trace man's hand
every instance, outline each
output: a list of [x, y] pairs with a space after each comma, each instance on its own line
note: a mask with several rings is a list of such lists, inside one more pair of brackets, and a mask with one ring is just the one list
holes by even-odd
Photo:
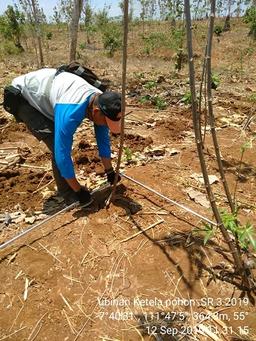
[[[110, 184], [113, 185], [115, 178], [116, 173], [113, 168], [108, 169], [110, 170], [106, 170], [107, 179]], [[117, 181], [118, 183], [121, 179], [120, 175], [118, 175], [118, 179]]]
[[91, 195], [89, 191], [82, 187], [77, 193], [76, 191], [76, 194], [81, 205], [86, 205], [86, 204], [88, 205], [93, 201]]

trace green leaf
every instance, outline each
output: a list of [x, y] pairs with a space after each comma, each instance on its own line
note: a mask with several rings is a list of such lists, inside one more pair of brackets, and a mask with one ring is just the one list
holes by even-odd
[[252, 147], [252, 140], [248, 141], [246, 141], [241, 147], [241, 151], [244, 152], [248, 149], [251, 149]]
[[215, 231], [211, 230], [209, 231], [205, 234], [204, 241], [204, 245], [206, 245], [206, 244], [209, 240], [210, 239], [213, 237], [214, 233], [214, 232]]
[[255, 251], [256, 249], [256, 240], [252, 234], [251, 233], [248, 237], [251, 244], [254, 249]]

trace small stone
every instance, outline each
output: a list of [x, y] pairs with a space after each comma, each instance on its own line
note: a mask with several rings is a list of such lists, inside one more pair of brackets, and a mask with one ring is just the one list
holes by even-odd
[[36, 220], [43, 220], [49, 217], [47, 214], [44, 214], [43, 213], [39, 214], [36, 218]]
[[36, 218], [33, 216], [31, 217], [26, 217], [25, 220], [26, 223], [33, 224], [35, 222]]
[[20, 215], [12, 221], [16, 224], [18, 224], [24, 221], [26, 217], [26, 215], [24, 214], [20, 214]]

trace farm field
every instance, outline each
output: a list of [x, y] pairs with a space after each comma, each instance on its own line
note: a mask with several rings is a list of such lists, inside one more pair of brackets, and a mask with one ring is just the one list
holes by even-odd
[[[75, 208], [56, 217], [0, 252], [0, 340], [103, 340], [107, 341], [172, 340], [256, 340], [256, 315], [253, 295], [247, 295], [239, 285], [239, 281], [231, 276], [233, 267], [231, 253], [219, 232], [205, 244], [204, 226], [201, 219], [175, 205], [171, 204], [124, 177], [117, 189], [116, 201], [107, 208], [103, 205], [110, 191], [106, 187], [96, 194], [92, 208]], [[125, 145], [121, 168], [125, 174], [209, 219], [213, 219], [202, 178], [193, 129], [191, 106], [183, 100], [189, 89], [187, 62], [179, 73], [174, 71], [173, 52], [157, 49], [148, 55], [144, 53], [139, 36], [134, 28], [129, 36], [126, 101]], [[250, 222], [256, 225], [256, 159], [255, 155], [256, 65], [256, 45], [248, 36], [248, 26], [234, 18], [230, 30], [219, 37], [214, 36], [212, 67], [219, 80], [219, 85], [213, 92], [213, 103], [221, 154], [228, 183], [240, 207], [239, 217], [242, 223]], [[32, 136], [23, 124], [17, 122], [0, 107], [0, 244], [65, 207], [56, 195], [51, 170], [50, 152]], [[75, 135], [73, 157], [78, 178], [92, 190], [104, 185], [104, 172], [98, 155], [92, 127], [85, 121]], [[102, 78], [109, 80], [111, 89], [121, 91], [121, 50], [109, 59], [100, 47], [80, 50], [80, 61], [89, 65]], [[14, 77], [37, 68], [32, 52], [0, 59], [0, 89], [4, 88]], [[206, 124], [205, 135], [205, 152], [209, 174], [213, 176], [213, 188], [219, 207], [227, 208], [209, 129]], [[46, 50], [45, 63], [49, 67], [56, 67], [66, 61], [66, 31], [56, 31]], [[206, 26], [202, 22], [194, 41], [199, 87], [200, 66], [203, 61], [204, 46], [203, 35]], [[112, 136], [113, 159], [117, 156], [119, 138]], [[85, 33], [79, 32], [79, 43], [83, 42]], [[12, 219], [9, 224], [4, 223], [9, 215]], [[252, 261], [256, 259], [255, 249], [252, 253]], [[242, 156], [242, 146], [248, 145]], [[158, 99], [154, 102], [149, 100], [153, 96]]]

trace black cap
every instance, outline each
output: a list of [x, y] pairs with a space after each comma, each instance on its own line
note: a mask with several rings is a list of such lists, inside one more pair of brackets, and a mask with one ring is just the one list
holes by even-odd
[[115, 92], [105, 92], [98, 96], [99, 97], [98, 101], [98, 105], [100, 109], [104, 114], [108, 118], [113, 121], [119, 121], [120, 119], [121, 118], [116, 116], [121, 112], [121, 96], [119, 93]]

